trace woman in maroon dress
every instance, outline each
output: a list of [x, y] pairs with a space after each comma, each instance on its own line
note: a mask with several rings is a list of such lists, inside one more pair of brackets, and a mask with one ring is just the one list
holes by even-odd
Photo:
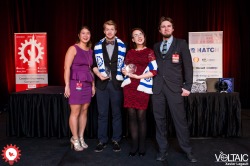
[[95, 88], [94, 79], [91, 71], [91, 67], [93, 63], [92, 56], [93, 51], [91, 48], [91, 43], [90, 39], [91, 35], [89, 28], [87, 26], [83, 26], [80, 30], [78, 35], [78, 39], [77, 43], [69, 47], [66, 54], [65, 59], [64, 71], [65, 87], [65, 92], [64, 94], [66, 98], [69, 98], [70, 109], [71, 109], [69, 120], [69, 124], [72, 135], [70, 140], [72, 149], [73, 147], [75, 151], [81, 151], [89, 146], [84, 142], [84, 133], [86, 125], [87, 119], [87, 112], [91, 101], [91, 97], [95, 94]]
[[[138, 90], [139, 85], [143, 79], [149, 79], [153, 77], [157, 73], [157, 69], [155, 68], [149, 70], [146, 73], [145, 70], [152, 61], [155, 61], [155, 57], [154, 53], [152, 49], [146, 47], [146, 38], [144, 33], [142, 29], [138, 28], [134, 28], [131, 33], [132, 41], [134, 45], [134, 49], [128, 50], [125, 60], [125, 66], [122, 71], [124, 75], [130, 78], [129, 84], [124, 86], [124, 107], [128, 110], [130, 134], [132, 139], [132, 143], [130, 151], [129, 156], [135, 156], [138, 151], [139, 156], [144, 156], [146, 151], [145, 147], [146, 133], [146, 110], [148, 106], [150, 94]], [[128, 71], [129, 64], [132, 64], [136, 66], [136, 69], [134, 73]]]

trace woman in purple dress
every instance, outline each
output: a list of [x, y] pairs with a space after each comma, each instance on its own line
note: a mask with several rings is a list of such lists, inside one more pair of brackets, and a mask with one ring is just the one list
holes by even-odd
[[80, 30], [78, 34], [78, 39], [77, 43], [69, 47], [68, 51], [66, 52], [64, 68], [65, 92], [64, 94], [66, 98], [69, 98], [70, 109], [71, 109], [69, 120], [69, 124], [72, 135], [70, 140], [72, 149], [73, 147], [75, 151], [81, 151], [89, 146], [84, 142], [84, 133], [86, 125], [87, 119], [87, 112], [91, 101], [91, 97], [93, 97], [95, 93], [94, 79], [92, 74], [91, 67], [93, 63], [92, 56], [93, 51], [91, 48], [91, 40], [90, 42], [91, 34], [89, 29], [87, 26], [83, 26]]

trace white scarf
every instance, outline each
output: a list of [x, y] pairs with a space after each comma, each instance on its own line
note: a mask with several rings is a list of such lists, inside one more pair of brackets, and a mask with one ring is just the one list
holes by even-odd
[[[124, 65], [124, 61], [126, 49], [126, 47], [125, 45], [119, 38], [115, 37], [116, 41], [117, 39], [118, 49], [118, 53], [117, 68], [117, 72], [116, 79], [121, 81], [123, 80], [122, 71], [121, 73], [122, 68]], [[102, 44], [105, 39], [106, 38], [103, 38], [95, 45], [94, 50], [96, 60], [99, 71], [104, 77], [107, 77], [107, 75], [105, 71], [105, 66], [103, 56]]]
[[[153, 94], [152, 89], [153, 83], [153, 79], [151, 76], [150, 78], [146, 78], [140, 79], [140, 82], [138, 88], [137, 86], [137, 90], [148, 94]], [[151, 70], [157, 70], [157, 65], [156, 60], [154, 60], [150, 62], [144, 71], [143, 74], [149, 72]], [[131, 83], [131, 79], [127, 76], [125, 76], [124, 80], [121, 85], [121, 87], [123, 87]]]

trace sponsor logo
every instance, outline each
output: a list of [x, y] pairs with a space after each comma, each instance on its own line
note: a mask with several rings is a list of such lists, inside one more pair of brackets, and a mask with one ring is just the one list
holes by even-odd
[[226, 154], [221, 151], [220, 154], [215, 154], [215, 158], [216, 160], [215, 162], [221, 163], [225, 163], [225, 165], [243, 166], [248, 165], [249, 165], [248, 158], [248, 154]]

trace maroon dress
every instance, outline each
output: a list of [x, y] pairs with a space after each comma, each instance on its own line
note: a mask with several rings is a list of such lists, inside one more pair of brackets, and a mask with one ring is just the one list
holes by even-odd
[[[92, 56], [93, 50], [88, 50], [88, 51], [81, 49], [79, 46], [75, 45], [73, 46], [75, 47], [77, 52], [72, 63], [70, 73], [70, 91], [69, 104], [81, 104], [90, 103], [92, 94], [92, 85], [93, 77], [91, 73], [91, 67], [93, 63]], [[82, 86], [81, 90], [77, 89], [76, 88], [76, 84], [81, 82]]]
[[[136, 90], [140, 82], [140, 79], [129, 78], [131, 79], [131, 83], [123, 87], [124, 95], [124, 107], [127, 108], [133, 108], [142, 110], [146, 110], [148, 105], [149, 99], [149, 94]], [[145, 48], [145, 49], [137, 51], [134, 49], [129, 50], [125, 58], [125, 64], [135, 64], [137, 67], [135, 74], [140, 75], [142, 74], [148, 65], [150, 61], [155, 60], [155, 56], [153, 50], [148, 48]], [[154, 75], [158, 72], [154, 70], [150, 70], [153, 74]]]

